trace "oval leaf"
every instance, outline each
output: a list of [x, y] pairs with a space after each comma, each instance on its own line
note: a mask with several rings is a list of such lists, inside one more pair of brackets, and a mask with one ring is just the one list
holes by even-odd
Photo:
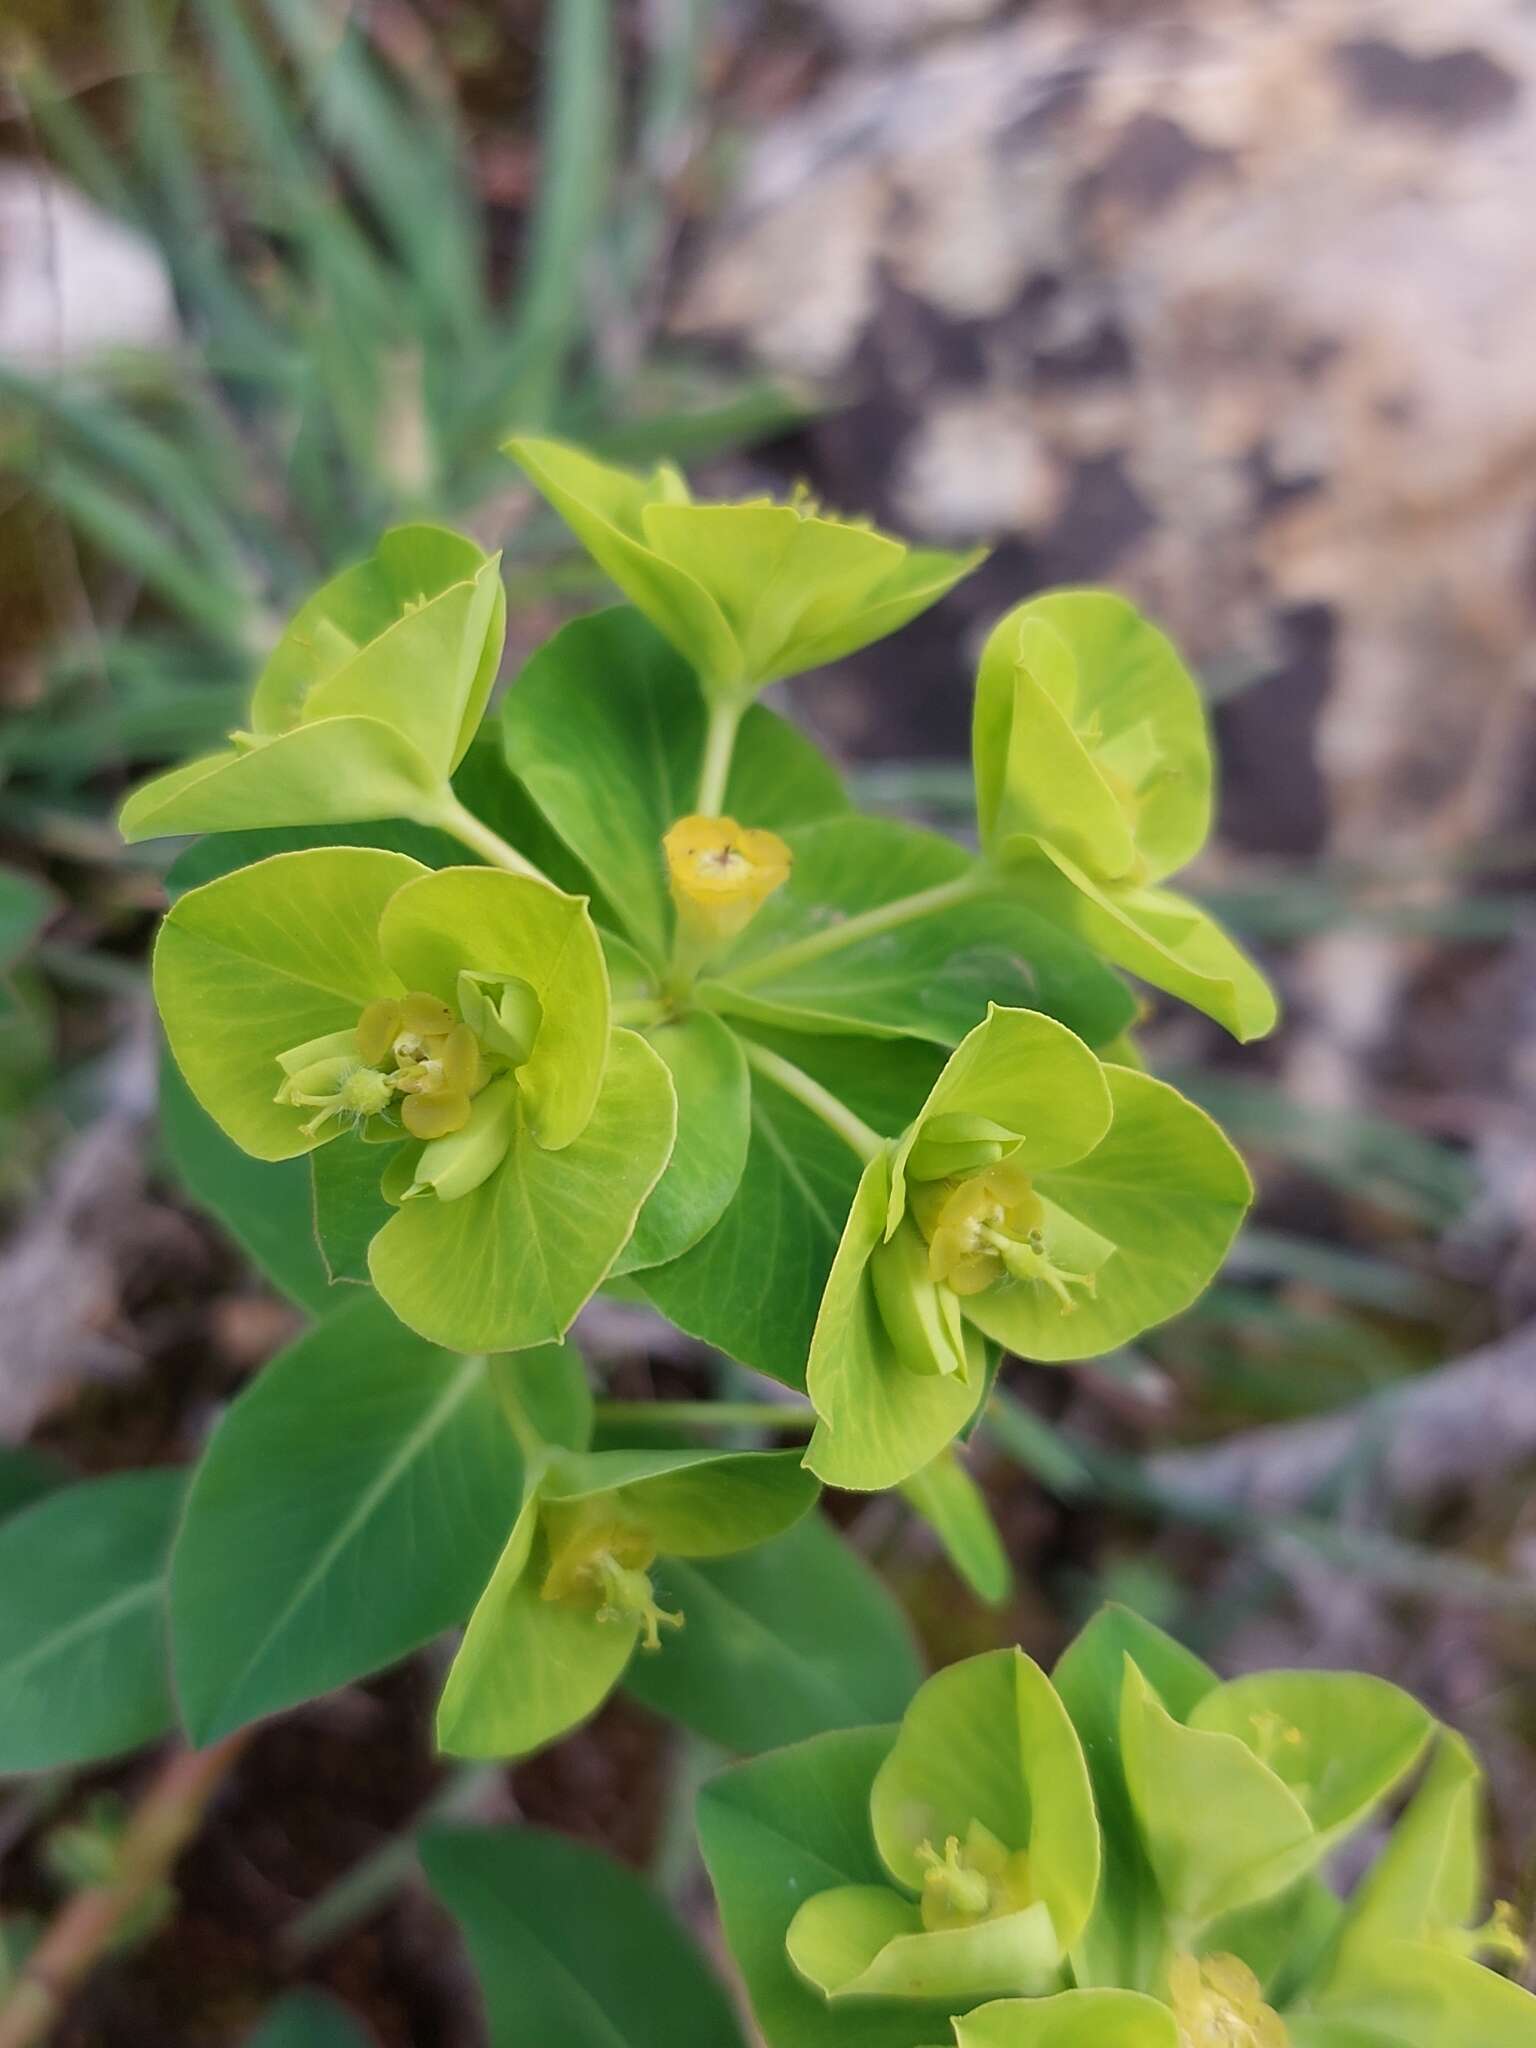
[[633, 1662], [625, 1686], [642, 1703], [731, 1750], [751, 1754], [832, 1729], [863, 1726], [896, 1718], [903, 1710], [923, 1675], [908, 1622], [881, 1580], [820, 1516], [810, 1516], [786, 1534], [737, 1556], [706, 1562], [668, 1562], [658, 1575], [663, 1604], [683, 1611], [687, 1626], [667, 1641], [663, 1655]]
[[494, 2048], [723, 2048], [744, 2048], [727, 1994], [688, 1935], [649, 1889], [635, 1875], [589, 1848], [537, 1829], [435, 1829], [422, 1836], [419, 1849], [433, 1890], [459, 1923], [474, 1959]]
[[401, 1326], [375, 1298], [362, 1296], [277, 1357], [233, 1404], [214, 1435], [193, 1484], [173, 1563], [171, 1595], [178, 1689], [190, 1734], [198, 1743], [383, 1667], [465, 1617], [490, 1571], [521, 1482], [520, 1455], [481, 1360], [437, 1352]]
[[186, 1477], [178, 1471], [155, 1470], [92, 1480], [54, 1492], [0, 1525], [0, 1775], [81, 1764], [130, 1750], [162, 1734], [173, 1723], [164, 1614], [165, 1569]]

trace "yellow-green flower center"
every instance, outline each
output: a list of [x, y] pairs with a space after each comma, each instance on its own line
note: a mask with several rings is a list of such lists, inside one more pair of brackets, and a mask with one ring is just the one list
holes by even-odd
[[1281, 2018], [1264, 2002], [1262, 1987], [1252, 1970], [1233, 1955], [1218, 1954], [1199, 1959], [1184, 1953], [1175, 1958], [1170, 1970], [1170, 1995], [1181, 2048], [1289, 2048], [1290, 2036]]
[[1065, 1314], [1077, 1306], [1074, 1287], [1091, 1296], [1096, 1286], [1094, 1273], [1071, 1270], [1053, 1259], [1047, 1239], [1046, 1210], [1028, 1175], [1005, 1159], [957, 1182], [931, 1182], [913, 1188], [911, 1205], [928, 1244], [930, 1278], [961, 1296], [976, 1295], [1007, 1279], [1042, 1283], [1057, 1297]]
[[919, 1844], [916, 1854], [923, 1865], [921, 1918], [927, 1932], [972, 1926], [1021, 1910], [1036, 1902], [1026, 1853], [1011, 1851], [977, 1820], [969, 1823], [963, 1844], [955, 1834], [946, 1838], [942, 1854], [927, 1840]]
[[640, 1623], [642, 1647], [653, 1652], [661, 1649], [660, 1627], [682, 1628], [685, 1617], [659, 1608], [649, 1570], [656, 1557], [656, 1545], [649, 1532], [613, 1512], [609, 1505], [580, 1504], [568, 1509], [555, 1505], [545, 1512], [545, 1530], [549, 1545], [549, 1561], [540, 1590], [542, 1599], [571, 1603], [591, 1609], [600, 1624]]
[[364, 1007], [353, 1030], [330, 1034], [279, 1056], [284, 1078], [275, 1098], [280, 1103], [316, 1111], [301, 1127], [306, 1136], [319, 1136], [332, 1121], [355, 1127], [398, 1106], [401, 1124], [411, 1136], [430, 1141], [461, 1130], [469, 1118], [472, 1098], [489, 1076], [478, 1038], [444, 1001], [421, 991], [396, 999], [381, 999]]

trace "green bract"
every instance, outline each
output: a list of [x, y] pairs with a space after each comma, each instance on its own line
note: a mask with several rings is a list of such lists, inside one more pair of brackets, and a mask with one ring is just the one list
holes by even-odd
[[233, 734], [231, 748], [160, 775], [130, 795], [119, 816], [120, 830], [129, 841], [176, 834], [403, 817], [430, 822], [443, 810], [449, 779], [478, 727], [499, 664], [506, 616], [498, 562], [462, 535], [435, 526], [412, 525], [387, 532], [373, 557], [327, 582], [296, 614], [254, 685], [250, 731]]
[[599, 940], [582, 901], [517, 875], [477, 867], [430, 872], [401, 854], [337, 847], [276, 856], [189, 891], [168, 913], [156, 947], [153, 981], [173, 1054], [201, 1104], [248, 1153], [279, 1161], [331, 1143], [354, 1149], [398, 1208], [371, 1242], [367, 1263], [374, 1284], [401, 1319], [434, 1341], [464, 1350], [513, 1350], [561, 1336], [616, 1259], [672, 1149], [676, 1102], [666, 1066], [635, 1033], [610, 1027], [608, 983]]
[[978, 672], [973, 731], [978, 820], [984, 855], [1006, 874], [1021, 900], [1143, 979], [1204, 1009], [1242, 1040], [1264, 1035], [1276, 1020], [1273, 996], [1255, 966], [1196, 904], [1156, 885], [1199, 853], [1210, 830], [1212, 771], [1204, 712], [1196, 687], [1171, 644], [1127, 602], [1107, 592], [1061, 591], [1028, 601], [1005, 616], [986, 643]]
[[921, 1687], [871, 1788], [870, 1813], [876, 1848], [894, 1884], [888, 1887], [854, 1886], [820, 1892], [800, 1907], [786, 1935], [789, 1958], [801, 1977], [829, 1999], [881, 1997], [940, 1999], [961, 2010], [991, 1995], [1052, 1990], [1062, 1979], [1068, 1952], [1088, 1917], [1097, 1883], [1099, 1845], [1087, 1772], [1076, 1733], [1043, 1672], [1018, 1651], [998, 1651], [953, 1667]]
[[[1355, 1674], [1269, 1671], [1225, 1684], [1147, 1624], [1113, 1608], [1100, 1614], [1061, 1660], [1054, 1685], [1020, 1652], [992, 1652], [952, 1667], [921, 1687], [898, 1728], [824, 1737], [728, 1771], [705, 1792], [701, 1836], [725, 1923], [770, 2048], [938, 2048], [947, 2026], [955, 2048], [1471, 2048], [1513, 2048], [1536, 2037], [1536, 1999], [1474, 1959], [1520, 1951], [1502, 1911], [1480, 1928], [1479, 1770], [1466, 1745], [1393, 1686]], [[1428, 1765], [1372, 1867], [1346, 1900], [1324, 1882], [1325, 1859], [1404, 1785], [1428, 1754]]]
[[690, 662], [711, 701], [744, 701], [771, 682], [835, 660], [899, 628], [935, 601], [982, 560], [985, 550], [963, 555], [913, 548], [864, 524], [826, 516], [807, 498], [780, 506], [765, 498], [737, 504], [695, 504], [680, 471], [663, 463], [648, 477], [602, 463], [559, 442], [519, 437], [506, 449], [622, 591]]
[[636, 1647], [659, 1651], [662, 1628], [682, 1627], [686, 1618], [659, 1605], [666, 1592], [665, 1559], [715, 1558], [758, 1545], [794, 1524], [813, 1504], [818, 1490], [793, 1453], [613, 1452], [554, 1456], [534, 1474], [505, 1549], [470, 1621], [442, 1697], [437, 1730], [442, 1748], [460, 1755], [519, 1755], [555, 1739], [592, 1713], [618, 1682]]
[[983, 1338], [1022, 1356], [1053, 1361], [1098, 1355], [1182, 1309], [1204, 1287], [1224, 1255], [1252, 1196], [1243, 1164], [1208, 1117], [1166, 1085], [1129, 1069], [1104, 1065], [1070, 1030], [1035, 1011], [995, 1009], [957, 1047], [904, 1136], [879, 1147], [864, 1169], [826, 1288], [811, 1347], [806, 1383], [820, 1418], [807, 1460], [827, 1483], [864, 1489], [898, 1484], [930, 1461], [966, 1422], [985, 1390]]

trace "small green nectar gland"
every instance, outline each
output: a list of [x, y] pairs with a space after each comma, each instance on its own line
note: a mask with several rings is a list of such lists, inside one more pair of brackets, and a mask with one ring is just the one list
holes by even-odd
[[1170, 1969], [1169, 1990], [1181, 2048], [1290, 2048], [1290, 2035], [1283, 2021], [1263, 1999], [1262, 1986], [1251, 1969], [1233, 1955], [1217, 1954], [1198, 1959], [1186, 1953], [1176, 1957]]
[[1005, 1159], [961, 1180], [918, 1182], [911, 1190], [911, 1208], [928, 1243], [929, 1271], [933, 1281], [960, 1296], [976, 1295], [1008, 1279], [1041, 1283], [1055, 1295], [1065, 1315], [1077, 1306], [1076, 1288], [1090, 1296], [1096, 1291], [1095, 1273], [1073, 1270], [1056, 1263], [1047, 1240], [1046, 1211], [1027, 1174]]
[[682, 1628], [685, 1616], [658, 1608], [649, 1569], [656, 1557], [655, 1542], [643, 1528], [615, 1514], [610, 1503], [582, 1503], [569, 1510], [552, 1504], [543, 1517], [551, 1557], [541, 1588], [541, 1598], [589, 1607], [599, 1624], [639, 1623], [641, 1647], [652, 1652], [661, 1650], [660, 1627]]
[[954, 1834], [947, 1838], [941, 1855], [928, 1840], [920, 1843], [916, 1853], [923, 1866], [921, 1918], [927, 1932], [967, 1927], [1023, 1910], [1037, 1901], [1025, 1852], [1011, 1852], [978, 1821], [970, 1822], [963, 1845]]

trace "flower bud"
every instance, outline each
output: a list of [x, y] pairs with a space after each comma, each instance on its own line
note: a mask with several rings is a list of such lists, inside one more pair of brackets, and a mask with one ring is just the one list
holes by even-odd
[[693, 815], [677, 821], [663, 838], [671, 891], [676, 906], [680, 944], [702, 959], [738, 935], [791, 873], [791, 855], [785, 843], [772, 831], [742, 827], [733, 819]]
[[485, 974], [464, 970], [458, 976], [457, 993], [461, 1018], [486, 1051], [519, 1067], [529, 1058], [543, 1018], [542, 1003], [531, 985], [519, 977]]
[[890, 1240], [879, 1245], [870, 1257], [868, 1270], [881, 1320], [901, 1363], [915, 1373], [953, 1375], [963, 1382], [967, 1376], [965, 1340], [958, 1299], [950, 1289], [936, 1285], [929, 1271], [928, 1250], [916, 1225], [905, 1217]]
[[1019, 1145], [1022, 1136], [990, 1118], [958, 1112], [939, 1113], [927, 1118], [906, 1162], [905, 1172], [909, 1180], [932, 1181], [968, 1174], [999, 1162]]
[[[508, 1075], [490, 1083], [467, 1108], [466, 1118], [461, 1127], [426, 1144], [415, 1169], [415, 1175], [403, 1198], [407, 1200], [431, 1195], [442, 1201], [460, 1199], [481, 1185], [500, 1165], [512, 1143], [517, 1103], [515, 1082]], [[405, 1114], [409, 1128], [411, 1113], [445, 1098], [428, 1096], [408, 1098]]]

